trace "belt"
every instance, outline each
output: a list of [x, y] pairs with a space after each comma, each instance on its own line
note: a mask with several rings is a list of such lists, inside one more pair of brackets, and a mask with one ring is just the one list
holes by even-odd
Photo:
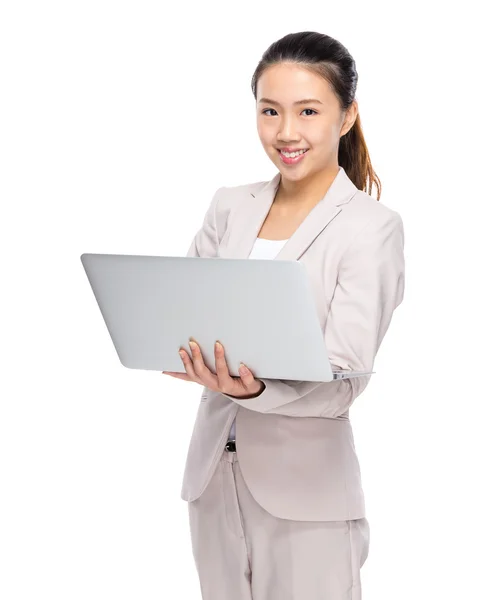
[[234, 440], [229, 440], [226, 444], [225, 449], [226, 451], [231, 452], [236, 452], [236, 441]]

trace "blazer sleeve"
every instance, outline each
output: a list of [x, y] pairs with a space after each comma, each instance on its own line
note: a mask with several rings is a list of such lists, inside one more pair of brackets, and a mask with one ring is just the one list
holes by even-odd
[[186, 256], [189, 257], [216, 257], [218, 249], [221, 234], [218, 230], [221, 225], [217, 218], [217, 206], [221, 193], [226, 187], [220, 187], [214, 194], [204, 217], [202, 225], [193, 238]]
[[[358, 234], [344, 254], [339, 266], [337, 283], [323, 332], [331, 364], [342, 370], [372, 371], [375, 357], [392, 318], [393, 311], [403, 300], [405, 279], [404, 236], [402, 219], [397, 212], [390, 209], [377, 217], [373, 216]], [[272, 413], [300, 417], [322, 417], [335, 418], [344, 413], [367, 386], [371, 375], [328, 382], [305, 382], [260, 378], [266, 386], [257, 397], [242, 399], [225, 394], [228, 398], [248, 409], [263, 413]]]

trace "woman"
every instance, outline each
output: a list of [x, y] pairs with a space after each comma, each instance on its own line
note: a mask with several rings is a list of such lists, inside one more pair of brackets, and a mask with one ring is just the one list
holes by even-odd
[[[186, 373], [169, 374], [204, 386], [187, 458], [182, 495], [188, 504], [193, 551], [204, 600], [360, 600], [360, 570], [368, 555], [370, 539], [359, 467], [349, 417], [349, 407], [368, 384], [370, 375], [325, 383], [257, 379], [241, 364], [240, 377], [229, 376], [222, 346], [215, 345], [216, 374], [206, 368], [200, 348], [194, 342], [189, 351], [180, 350]], [[380, 184], [372, 168], [362, 132], [355, 95], [358, 75], [352, 57], [338, 41], [314, 31], [289, 34], [269, 47], [255, 71], [251, 87], [256, 100], [258, 133], [264, 149], [279, 171], [271, 181], [218, 189], [190, 248], [188, 256], [301, 260], [307, 267], [331, 363], [337, 368], [371, 372], [376, 354], [404, 292], [403, 225], [398, 213], [379, 202]], [[377, 201], [365, 189], [368, 183], [378, 185]]]

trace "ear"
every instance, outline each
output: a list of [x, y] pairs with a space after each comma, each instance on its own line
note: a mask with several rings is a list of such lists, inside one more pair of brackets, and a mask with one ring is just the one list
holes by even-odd
[[354, 100], [347, 110], [345, 114], [344, 122], [343, 122], [340, 134], [341, 137], [347, 133], [352, 127], [358, 115], [358, 104], [357, 100]]

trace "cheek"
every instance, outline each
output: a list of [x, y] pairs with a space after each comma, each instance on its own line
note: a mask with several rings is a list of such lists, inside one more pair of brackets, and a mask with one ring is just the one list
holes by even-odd
[[257, 122], [257, 131], [260, 139], [264, 142], [269, 142], [272, 138], [272, 134], [271, 129], [267, 126], [265, 126], [259, 119]]
[[309, 134], [308, 140], [309, 144], [313, 146], [317, 151], [325, 152], [333, 148], [337, 144], [339, 139], [338, 130], [334, 130], [330, 129], [324, 131], [320, 131], [317, 133], [313, 132], [313, 136]]

